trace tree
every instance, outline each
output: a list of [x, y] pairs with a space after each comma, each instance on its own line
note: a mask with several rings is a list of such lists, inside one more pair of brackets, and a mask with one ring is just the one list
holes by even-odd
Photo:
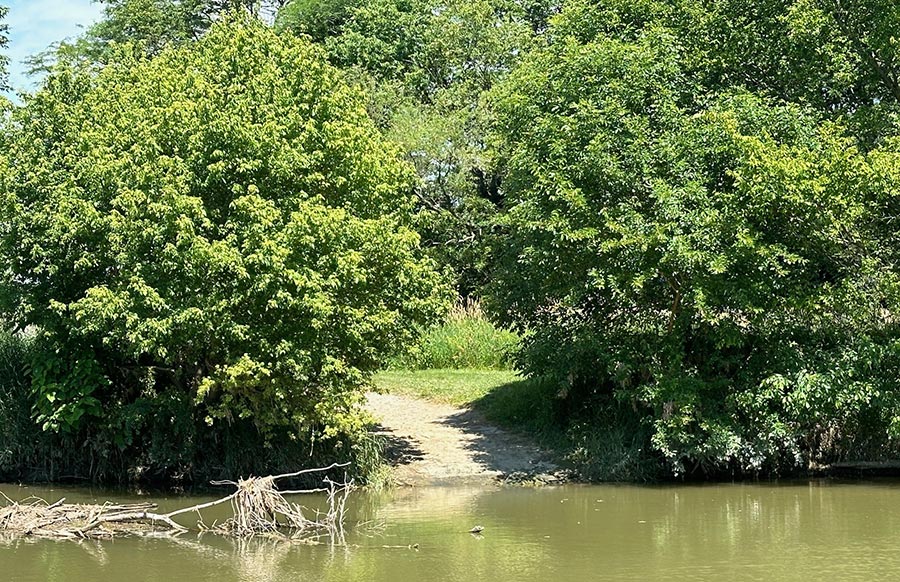
[[900, 95], [900, 69], [893, 33], [900, 24], [900, 10], [894, 2], [883, 0], [768, 0], [751, 4], [726, 0], [711, 2], [687, 2], [670, 9], [666, 17], [685, 46], [686, 67], [708, 91], [715, 92], [738, 86], [754, 92], [816, 108], [827, 117], [844, 116], [864, 147], [868, 148], [897, 132], [896, 109]]
[[346, 86], [318, 49], [303, 40], [281, 39], [259, 22], [232, 16], [217, 23], [199, 40], [151, 59], [123, 53], [94, 76], [75, 70], [58, 71], [7, 123], [9, 145], [3, 155], [3, 311], [18, 327], [36, 327], [41, 351], [33, 367], [36, 408], [46, 429], [79, 434], [98, 434], [139, 459], [174, 435], [151, 432], [151, 424], [187, 403], [195, 432], [180, 438], [197, 443], [208, 422], [213, 432], [251, 426], [272, 443], [276, 435], [299, 444], [356, 432], [363, 424], [356, 408], [370, 375], [438, 314], [449, 297], [431, 262], [419, 256], [417, 235], [410, 229], [412, 172], [367, 118], [362, 94]]
[[[4, 6], [0, 6], [0, 51], [5, 50], [8, 45], [8, 26], [2, 23], [8, 12], [8, 8]], [[0, 53], [0, 91], [9, 89], [8, 80], [8, 73], [7, 69], [9, 62], [8, 57], [4, 54]]]
[[367, 88], [371, 98], [370, 111], [391, 138], [401, 144], [421, 179], [416, 190], [419, 201], [418, 228], [438, 262], [455, 270], [458, 290], [462, 295], [477, 294], [485, 282], [489, 248], [483, 243], [491, 234], [490, 222], [502, 204], [500, 179], [485, 151], [486, 111], [479, 106], [483, 93], [506, 75], [534, 41], [544, 3], [523, 3], [504, 0], [459, 1], [399, 0], [311, 2], [294, 0], [282, 11], [277, 24], [281, 29], [311, 36], [327, 48], [331, 62], [345, 70]]
[[[532, 53], [494, 95], [507, 206], [489, 298], [501, 320], [526, 334], [520, 364], [529, 374], [554, 378], [573, 407], [613, 408], [650, 428], [645, 448], [654, 451], [673, 472], [776, 470], [856, 453], [880, 454], [894, 441], [900, 412], [897, 379], [898, 305], [896, 259], [884, 226], [896, 219], [896, 142], [868, 153], [840, 118], [814, 108], [812, 103], [790, 104], [774, 92], [770, 74], [727, 80], [742, 69], [722, 58], [715, 42], [701, 49], [664, 3], [608, 2], [601, 11], [591, 2], [574, 2], [550, 27], [547, 46]], [[719, 74], [697, 75], [721, 67]]]
[[102, 19], [88, 28], [83, 34], [72, 41], [65, 40], [54, 43], [48, 50], [29, 57], [28, 62], [31, 74], [50, 73], [58, 62], [77, 63], [84, 65], [101, 65], [113, 58], [119, 46], [126, 44], [136, 44], [146, 56], [158, 55], [167, 46], [176, 46], [199, 39], [214, 23], [231, 13], [244, 13], [263, 20], [272, 21], [285, 0], [96, 0], [104, 5], [104, 14]]
[[340, 33], [341, 28], [350, 17], [353, 10], [361, 3], [357, 0], [292, 0], [286, 4], [278, 14], [276, 24], [280, 29], [288, 30], [295, 34], [306, 34], [314, 41], [321, 43]]

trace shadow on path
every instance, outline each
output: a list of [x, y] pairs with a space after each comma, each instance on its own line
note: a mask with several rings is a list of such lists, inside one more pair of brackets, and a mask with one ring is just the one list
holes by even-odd
[[501, 429], [487, 422], [478, 411], [471, 409], [463, 409], [440, 420], [441, 424], [457, 429], [468, 437], [462, 446], [470, 452], [474, 461], [489, 471], [505, 474], [517, 472], [533, 473], [554, 471], [558, 467], [552, 462], [549, 453], [541, 450], [525, 437]]
[[377, 423], [373, 428], [371, 432], [382, 440], [384, 448], [384, 458], [390, 466], [407, 465], [424, 458], [425, 453], [420, 446], [419, 442], [409, 437], [397, 435], [393, 430]]

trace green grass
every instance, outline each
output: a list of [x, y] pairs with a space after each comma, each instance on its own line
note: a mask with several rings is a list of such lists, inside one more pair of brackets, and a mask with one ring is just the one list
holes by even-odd
[[506, 370], [511, 368], [512, 355], [519, 343], [519, 337], [513, 332], [496, 327], [485, 315], [477, 301], [457, 304], [443, 323], [424, 331], [418, 342], [405, 353], [395, 358], [390, 367], [397, 370], [408, 369], [424, 370], [431, 369], [483, 369]]
[[482, 398], [498, 387], [515, 382], [519, 379], [515, 372], [500, 370], [445, 369], [430, 369], [428, 370], [390, 370], [379, 373], [375, 378], [375, 383], [379, 390], [389, 393], [424, 399], [460, 407], [467, 406]]

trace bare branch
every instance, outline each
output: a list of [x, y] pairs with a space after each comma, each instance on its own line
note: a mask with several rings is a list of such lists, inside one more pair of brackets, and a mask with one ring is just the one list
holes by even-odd
[[351, 464], [347, 462], [345, 463], [334, 463], [327, 467], [301, 470], [293, 473], [288, 473], [270, 477], [273, 480], [277, 480], [296, 477], [300, 475], [318, 472], [324, 472], [336, 468], [343, 468], [347, 467]]

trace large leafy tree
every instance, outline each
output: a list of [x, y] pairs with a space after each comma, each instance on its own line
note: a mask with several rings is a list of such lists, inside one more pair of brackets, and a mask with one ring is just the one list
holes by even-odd
[[[8, 12], [8, 8], [4, 6], [0, 6], [0, 51], [4, 51], [7, 47], [8, 43], [8, 39], [7, 35], [8, 31], [8, 26], [3, 22]], [[7, 56], [4, 53], [0, 52], [0, 90], [8, 89], [8, 73], [7, 69], [9, 61]]]
[[342, 27], [349, 19], [355, 8], [363, 3], [358, 0], [290, 0], [278, 14], [277, 23], [279, 27], [297, 34], [303, 34], [307, 35], [316, 42], [323, 42], [330, 38], [339, 34]]
[[275, 11], [283, 3], [277, 0], [266, 2], [258, 0], [102, 0], [105, 7], [103, 19], [88, 29], [85, 40], [101, 56], [108, 44], [140, 43], [149, 54], [156, 54], [167, 45], [196, 40], [217, 20], [231, 12], [242, 12], [261, 17], [269, 11]]
[[500, 178], [485, 151], [486, 112], [480, 105], [483, 93], [507, 75], [532, 44], [546, 16], [538, 7], [548, 3], [525, 3], [503, 0], [377, 0], [372, 2], [292, 0], [280, 13], [278, 24], [282, 29], [310, 36], [326, 46], [331, 60], [366, 86], [370, 96], [370, 111], [391, 138], [401, 144], [420, 177], [416, 192], [419, 199], [418, 228], [436, 258], [456, 272], [459, 293], [476, 295], [485, 281], [488, 255], [484, 242], [491, 234], [491, 221], [502, 204]]
[[[767, 58], [780, 51], [784, 60], [812, 58], [808, 53], [765, 48], [770, 31], [784, 25], [784, 3], [762, 3], [774, 12], [748, 21], [765, 32], [738, 26], [722, 42], [700, 42], [688, 23], [729, 22], [743, 18], [735, 3], [680, 3], [690, 18], [680, 21], [670, 2], [573, 2], [549, 29], [547, 46], [534, 52], [495, 94], [500, 155], [507, 172], [505, 183], [508, 210], [491, 296], [501, 319], [527, 333], [521, 363], [529, 373], [556, 377], [569, 401], [618, 408], [649, 427], [648, 447], [666, 460], [673, 471], [777, 469], [860, 451], [877, 454], [900, 417], [898, 390], [898, 282], [894, 244], [885, 227], [896, 219], [897, 143], [889, 139], [874, 151], [845, 121], [865, 107], [883, 107], [891, 86], [869, 70], [852, 65], [853, 79], [835, 71], [790, 69], [799, 79], [781, 79], [781, 63]], [[856, 62], [848, 36], [832, 45], [847, 48], [833, 62]], [[790, 8], [830, 19], [823, 7], [796, 2]]]
[[350, 433], [362, 426], [355, 406], [370, 374], [440, 311], [447, 293], [431, 262], [419, 256], [417, 235], [409, 228], [414, 174], [368, 119], [362, 94], [346, 86], [318, 49], [303, 40], [280, 39], [260, 22], [234, 17], [218, 23], [197, 42], [150, 59], [122, 54], [94, 77], [75, 71], [58, 71], [6, 124], [9, 144], [2, 156], [3, 227], [2, 238], [4, 314], [19, 326], [37, 328], [42, 351], [33, 368], [38, 415], [47, 429], [105, 435], [120, 447], [143, 454], [152, 444], [147, 426], [168, 414], [173, 402], [187, 403], [197, 426], [252, 426], [263, 435], [286, 434], [293, 440]]
[[159, 54], [164, 48], [198, 40], [215, 22], [230, 14], [242, 13], [268, 21], [273, 21], [284, 0], [95, 0], [104, 5], [103, 17], [74, 40], [63, 40], [53, 44], [48, 50], [29, 57], [28, 61], [32, 73], [49, 73], [59, 61], [90, 66], [104, 64], [116, 55], [119, 46], [129, 44], [136, 45], [147, 57]]
[[685, 68], [696, 76], [707, 91], [715, 92], [738, 86], [754, 92], [812, 107], [822, 112], [826, 117], [845, 116], [865, 148], [896, 132], [896, 107], [900, 98], [900, 69], [895, 32], [900, 24], [900, 9], [895, 2], [884, 0], [766, 0], [750, 4], [728, 0], [713, 2], [686, 2], [676, 6], [667, 5], [665, 19], [685, 48]]

